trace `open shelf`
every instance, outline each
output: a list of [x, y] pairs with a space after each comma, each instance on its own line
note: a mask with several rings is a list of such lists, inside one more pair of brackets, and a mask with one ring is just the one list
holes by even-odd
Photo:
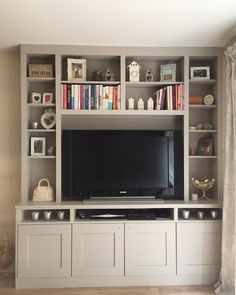
[[126, 86], [129, 87], [138, 87], [136, 88], [143, 87], [157, 87], [161, 86], [176, 85], [183, 84], [183, 82], [126, 82]]
[[198, 79], [200, 80], [195, 79], [197, 80], [193, 79], [195, 80], [192, 79], [192, 81], [190, 78], [189, 83], [191, 85], [213, 85], [217, 83], [217, 80], [216, 79], [204, 80]]
[[55, 107], [55, 103], [46, 104], [44, 103], [38, 103], [40, 104], [32, 103], [27, 103], [27, 106], [31, 108], [39, 108], [43, 107], [47, 108], [48, 107]]

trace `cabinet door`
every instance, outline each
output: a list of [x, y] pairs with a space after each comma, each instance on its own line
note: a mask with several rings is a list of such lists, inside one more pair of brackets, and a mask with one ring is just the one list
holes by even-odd
[[198, 222], [193, 223], [189, 222], [190, 223], [178, 223], [177, 228], [177, 270], [178, 274], [188, 275], [189, 274], [217, 274], [220, 268], [221, 246], [221, 223], [217, 222], [211, 223]]
[[18, 225], [18, 278], [36, 278], [59, 277], [71, 276], [71, 225]]
[[101, 224], [91, 223], [89, 224], [79, 224], [73, 225], [73, 239], [72, 262], [72, 276], [105, 276], [124, 275], [124, 224]]
[[175, 223], [150, 223], [146, 222], [144, 223], [134, 223], [126, 224], [125, 231], [125, 275], [159, 275], [176, 274], [176, 254]]

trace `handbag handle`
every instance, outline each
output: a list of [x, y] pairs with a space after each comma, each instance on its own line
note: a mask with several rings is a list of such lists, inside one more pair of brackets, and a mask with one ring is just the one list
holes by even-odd
[[38, 182], [38, 187], [42, 185], [41, 184], [43, 181], [47, 183], [48, 189], [50, 187], [50, 183], [48, 179], [44, 178], [42, 179]]

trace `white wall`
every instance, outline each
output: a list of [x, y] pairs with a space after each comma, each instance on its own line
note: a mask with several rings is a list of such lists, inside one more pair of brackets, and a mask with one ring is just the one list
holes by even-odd
[[14, 47], [3, 50], [0, 51], [0, 132], [0, 208], [0, 246], [1, 244], [1, 240], [5, 238], [4, 229], [8, 227], [12, 241], [14, 238], [14, 205], [19, 202], [20, 198], [20, 59], [19, 48]]

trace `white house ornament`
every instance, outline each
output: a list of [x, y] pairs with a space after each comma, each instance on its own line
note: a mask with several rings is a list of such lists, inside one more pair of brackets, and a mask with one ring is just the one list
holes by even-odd
[[129, 81], [132, 82], [139, 82], [140, 74], [140, 70], [141, 66], [136, 62], [134, 61], [128, 65], [129, 71]]
[[144, 110], [144, 102], [142, 98], [139, 98], [138, 103], [138, 110]]
[[130, 110], [134, 110], [134, 100], [131, 96], [128, 100], [128, 109]]
[[154, 108], [154, 102], [152, 98], [151, 97], [148, 99], [147, 106], [148, 111], [149, 110], [153, 110]]

